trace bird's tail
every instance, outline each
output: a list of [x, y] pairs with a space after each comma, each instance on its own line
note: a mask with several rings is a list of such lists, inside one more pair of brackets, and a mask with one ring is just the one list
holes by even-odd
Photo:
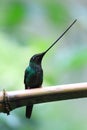
[[32, 113], [33, 105], [30, 105], [26, 106], [26, 118], [30, 118]]

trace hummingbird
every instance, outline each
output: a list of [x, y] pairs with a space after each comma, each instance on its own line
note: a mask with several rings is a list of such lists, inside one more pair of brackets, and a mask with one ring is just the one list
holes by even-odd
[[[43, 58], [48, 51], [63, 37], [64, 34], [65, 36], [65, 34], [73, 25], [77, 20], [74, 20], [72, 24], [62, 33], [62, 35], [60, 35], [60, 37], [46, 50], [41, 53], [33, 55], [30, 60], [29, 63], [29, 64], [25, 71], [24, 78], [25, 89], [32, 89], [41, 87], [43, 82], [43, 71], [41, 63]], [[26, 107], [26, 114], [25, 112], [26, 118], [30, 118], [32, 113], [33, 105], [34, 104], [28, 104]]]

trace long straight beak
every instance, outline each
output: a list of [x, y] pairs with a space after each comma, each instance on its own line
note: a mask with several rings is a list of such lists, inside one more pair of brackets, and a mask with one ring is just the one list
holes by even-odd
[[56, 44], [65, 34], [75, 23], [77, 20], [78, 19], [74, 20], [72, 24], [63, 32], [60, 36], [48, 49], [42, 53], [42, 57], [43, 56]]

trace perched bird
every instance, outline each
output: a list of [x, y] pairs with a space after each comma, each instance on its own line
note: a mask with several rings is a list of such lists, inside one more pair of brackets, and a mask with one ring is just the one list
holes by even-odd
[[[30, 65], [26, 68], [24, 78], [25, 89], [31, 89], [38, 88], [42, 86], [43, 78], [43, 72], [41, 64], [43, 58], [46, 53], [56, 44], [58, 40], [60, 40], [63, 35], [68, 31], [77, 20], [75, 20], [63, 33], [49, 48], [45, 51], [41, 53], [37, 54], [35, 54], [35, 55], [31, 57], [29, 64]], [[34, 104], [28, 104], [26, 107], [26, 118], [30, 118], [31, 116], [33, 105]]]

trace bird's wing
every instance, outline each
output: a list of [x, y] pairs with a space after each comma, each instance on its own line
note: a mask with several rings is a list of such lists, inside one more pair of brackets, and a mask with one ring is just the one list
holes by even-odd
[[29, 85], [31, 86], [31, 85], [36, 77], [35, 78], [35, 73], [31, 67], [27, 67], [26, 71], [25, 69], [24, 79], [25, 89], [28, 89]]
[[24, 78], [25, 89], [27, 89], [28, 85], [27, 87], [27, 78], [29, 81], [30, 77], [31, 74], [29, 73], [31, 73], [30, 68], [31, 67], [27, 67], [25, 71]]
[[26, 84], [26, 80], [28, 73], [27, 69], [26, 68], [24, 75], [24, 84]]

